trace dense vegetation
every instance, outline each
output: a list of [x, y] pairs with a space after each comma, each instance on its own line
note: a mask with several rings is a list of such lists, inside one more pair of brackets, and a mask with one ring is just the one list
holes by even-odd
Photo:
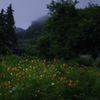
[[8, 6], [6, 13], [2, 8], [0, 15], [0, 54], [9, 54], [10, 53], [10, 49], [12, 45], [13, 46], [17, 45], [17, 41], [15, 33], [15, 24], [13, 14], [12, 6], [10, 3], [9, 8]]
[[52, 1], [52, 3], [46, 7], [50, 10], [50, 13], [51, 17], [49, 18], [45, 24], [44, 30], [43, 34], [45, 34], [39, 38], [37, 43], [38, 43], [37, 45], [39, 53], [42, 57], [48, 58], [48, 57], [52, 58], [56, 57], [57, 58], [61, 58], [70, 59], [80, 54], [88, 54], [93, 55], [94, 60], [95, 59], [99, 53], [100, 44], [99, 32], [100, 34], [100, 23], [99, 25], [100, 19], [99, 20], [100, 14], [100, 6], [93, 4], [89, 4], [88, 7], [87, 7], [83, 9], [77, 9], [76, 10], [75, 5], [77, 2], [64, 1], [62, 0], [59, 2]]
[[[66, 61], [66, 63], [61, 61], [58, 59], [54, 59], [51, 61], [43, 60], [36, 58], [28, 56], [21, 57], [16, 59], [16, 57], [14, 56], [7, 56], [5, 57], [0, 57], [1, 61], [0, 66], [0, 100], [52, 100], [50, 99], [55, 100], [100, 100], [100, 57], [97, 59], [99, 59], [99, 67], [91, 66], [86, 66], [80, 63], [79, 65], [76, 61]], [[86, 62], [83, 64], [90, 64], [92, 63], [88, 60], [87, 59], [88, 63], [82, 58], [83, 59], [78, 60], [78, 62], [82, 62], [83, 60]], [[98, 63], [98, 62], [95, 62], [95, 64]]]
[[[88, 6], [82, 9], [81, 8], [77, 8], [74, 6], [78, 3], [77, 0], [73, 1], [69, 0], [62, 0], [56, 1], [52, 0], [52, 2], [46, 6], [49, 10], [49, 16], [45, 16], [37, 20], [32, 22], [31, 26], [25, 30], [19, 27], [15, 28], [15, 24], [13, 15], [12, 4], [8, 7], [6, 13], [2, 8], [0, 15], [0, 46], [3, 48], [0, 48], [0, 100], [58, 100], [100, 100], [100, 57], [98, 57], [100, 46], [100, 12], [100, 7], [96, 4], [89, 3]], [[16, 55], [10, 55], [12, 47], [18, 47], [20, 56], [17, 59]], [[88, 54], [88, 56], [83, 57], [82, 54]]]
[[75, 5], [79, 2], [75, 1], [76, 2], [60, 0], [59, 2], [53, 1], [52, 0], [51, 4], [47, 5], [47, 9], [48, 7], [50, 14], [49, 12], [50, 17], [45, 20], [41, 25], [37, 19], [37, 21], [33, 21], [32, 25], [24, 32], [24, 40], [20, 41], [21, 44], [21, 42], [25, 44], [24, 47], [20, 46], [22, 51], [27, 54], [38, 56], [44, 59], [60, 58], [69, 59], [75, 58], [81, 54], [87, 54], [92, 55], [95, 60], [97, 56], [98, 56], [100, 47], [100, 35], [99, 37], [100, 29], [100, 18], [99, 20], [100, 14], [100, 6], [99, 6], [96, 4], [89, 3], [88, 6], [82, 9], [80, 8], [76, 8]]

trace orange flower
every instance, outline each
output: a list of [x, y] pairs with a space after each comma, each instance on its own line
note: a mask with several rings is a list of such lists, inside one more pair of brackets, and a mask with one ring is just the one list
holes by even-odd
[[46, 64], [42, 63], [42, 66]]
[[10, 67], [8, 67], [7, 70], [8, 72], [10, 69]]
[[59, 77], [60, 81], [64, 80], [64, 78], [63, 77]]
[[20, 74], [25, 75], [25, 73], [23, 72]]
[[36, 97], [39, 95], [34, 95]]
[[70, 74], [70, 72], [67, 72], [67, 74]]
[[29, 67], [32, 68], [32, 66]]
[[10, 88], [11, 88], [11, 86], [11, 85], [7, 87]]
[[48, 68], [43, 68], [44, 70]]
[[62, 67], [62, 65], [59, 66]]
[[57, 95], [60, 97], [61, 97], [61, 95]]
[[64, 66], [66, 66], [65, 62], [63, 65]]
[[29, 88], [30, 86], [31, 85], [27, 85], [25, 86]]
[[71, 82], [70, 84], [69, 82], [68, 86], [72, 86]]
[[65, 83], [68, 83], [68, 81], [65, 81]]
[[48, 76], [51, 77], [52, 77], [52, 75]]
[[23, 86], [24, 84], [25, 83], [20, 84]]
[[72, 83], [72, 80], [71, 80], [68, 82]]
[[72, 85], [76, 86], [76, 83], [75, 83]]
[[20, 81], [19, 77], [17, 80]]
[[76, 97], [76, 95], [73, 96]]
[[35, 77], [38, 78], [38, 76]]
[[18, 74], [15, 74], [15, 76], [18, 76]]
[[8, 96], [8, 94], [4, 94], [4, 96]]
[[56, 77], [56, 74], [55, 74], [52, 76]]
[[22, 71], [25, 71], [25, 69], [22, 69]]
[[59, 71], [56, 73], [61, 74], [61, 72]]
[[53, 64], [50, 66], [54, 67], [54, 64]]
[[39, 92], [40, 92], [40, 90], [36, 91]]
[[38, 68], [38, 66], [35, 66], [35, 68]]

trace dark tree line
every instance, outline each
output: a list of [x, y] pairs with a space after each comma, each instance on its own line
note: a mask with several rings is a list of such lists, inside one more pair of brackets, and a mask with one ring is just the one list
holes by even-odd
[[78, 9], [74, 6], [79, 2], [76, 0], [75, 1], [69, 0], [62, 0], [56, 1], [52, 0], [52, 2], [46, 7], [48, 8], [50, 12], [48, 13], [52, 16], [46, 21], [43, 33], [44, 35], [39, 38], [37, 42], [37, 47], [38, 55], [44, 58], [59, 58], [70, 59], [76, 57], [80, 54], [88, 54], [92, 55], [94, 59], [97, 57], [100, 52], [100, 6], [99, 6], [96, 4], [89, 3], [88, 6], [83, 9]]
[[40, 24], [39, 21], [33, 21], [31, 26], [21, 34], [18, 35], [21, 35], [23, 38], [23, 33], [24, 35], [24, 39], [30, 39], [32, 40], [27, 40], [28, 42], [28, 44], [23, 48], [22, 53], [23, 51], [27, 54], [35, 56], [38, 56], [44, 59], [48, 59], [57, 58], [62, 59], [62, 58], [66, 59], [70, 59], [78, 57], [81, 54], [87, 54], [92, 55], [94, 59], [100, 54], [100, 6], [99, 6], [96, 4], [89, 3], [86, 7], [82, 9], [80, 8], [76, 8], [75, 5], [79, 2], [76, 0], [75, 1], [69, 0], [62, 0], [56, 1], [52, 0], [52, 2], [46, 6], [49, 10], [49, 14], [50, 16], [45, 22], [45, 23]]
[[15, 23], [13, 15], [13, 11], [11, 3], [8, 7], [6, 13], [3, 8], [1, 11], [0, 16], [0, 54], [7, 54], [9, 51], [11, 47], [11, 46], [15, 46], [17, 43], [17, 41], [15, 33]]

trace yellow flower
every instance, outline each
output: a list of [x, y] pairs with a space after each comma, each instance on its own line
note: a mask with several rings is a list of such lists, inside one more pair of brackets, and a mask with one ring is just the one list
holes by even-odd
[[76, 80], [76, 82], [79, 82], [79, 80]]
[[26, 68], [26, 71], [28, 71], [28, 68]]
[[29, 59], [26, 59], [26, 63], [28, 60]]
[[64, 64], [63, 62], [63, 66], [66, 66], [65, 62]]
[[11, 93], [12, 93], [12, 91], [8, 91]]
[[55, 85], [55, 83], [51, 83], [51, 85]]
[[43, 77], [43, 75], [40, 75], [40, 77]]
[[12, 73], [9, 74], [12, 75]]
[[8, 81], [8, 84], [10, 84], [10, 81]]
[[20, 65], [20, 63], [17, 64]]
[[0, 93], [1, 96], [3, 94], [1, 93]]

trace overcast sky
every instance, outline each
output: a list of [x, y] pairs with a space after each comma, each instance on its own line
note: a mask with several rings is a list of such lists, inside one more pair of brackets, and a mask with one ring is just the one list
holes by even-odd
[[[18, 27], [20, 27], [24, 29], [27, 29], [31, 24], [31, 22], [37, 19], [42, 16], [46, 15], [48, 13], [48, 9], [46, 7], [47, 4], [50, 4], [51, 0], [0, 0], [0, 11], [2, 8], [6, 11], [8, 6], [9, 6], [11, 3], [14, 11], [15, 26]], [[83, 8], [87, 5], [90, 0], [77, 0], [81, 2], [75, 6], [77, 7], [82, 8]], [[97, 4], [100, 5], [100, 0], [91, 0], [92, 2]]]

